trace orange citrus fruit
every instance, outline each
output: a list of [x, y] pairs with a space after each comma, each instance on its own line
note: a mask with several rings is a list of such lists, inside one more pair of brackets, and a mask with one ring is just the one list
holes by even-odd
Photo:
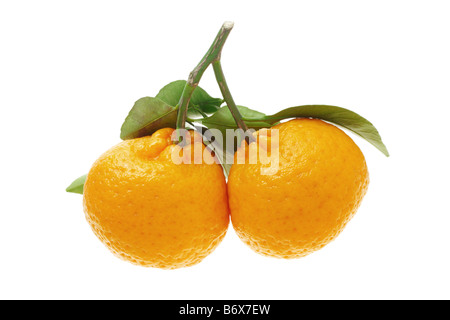
[[279, 143], [272, 142], [274, 135], [272, 130], [261, 130], [256, 133], [257, 141], [249, 144], [243, 143], [241, 149], [245, 147], [259, 151], [262, 141], [267, 141], [268, 157], [278, 151], [279, 157], [278, 170], [266, 170], [271, 165], [259, 158], [252, 163], [248, 163], [251, 152], [241, 153], [245, 160], [245, 164], [237, 164], [239, 151], [235, 156], [235, 162], [231, 168], [228, 183], [228, 193], [232, 224], [240, 238], [255, 251], [264, 255], [280, 258], [293, 258], [302, 257], [320, 249], [338, 236], [355, 213], [365, 194], [370, 180], [364, 156], [354, 141], [338, 128], [321, 120], [305, 119], [296, 119], [275, 126], [271, 129], [278, 129]]
[[[136, 139], [123, 141], [105, 153], [94, 163], [86, 179], [83, 201], [86, 218], [97, 237], [118, 257], [137, 265], [170, 269], [190, 266], [198, 263], [214, 250], [224, 237], [229, 223], [226, 183], [221, 166], [217, 163], [209, 164], [214, 158], [205, 148], [199, 135], [191, 133], [190, 142], [182, 149], [171, 141], [172, 129], [167, 128], [156, 131], [153, 135]], [[194, 154], [193, 150], [198, 147], [204, 152], [197, 165], [193, 158], [191, 164], [177, 164], [172, 161], [172, 154], [182, 154], [188, 158]]]

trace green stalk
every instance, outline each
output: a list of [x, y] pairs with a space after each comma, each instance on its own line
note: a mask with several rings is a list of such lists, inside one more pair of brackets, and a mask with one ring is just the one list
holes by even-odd
[[[212, 62], [216, 60], [219, 57], [226, 40], [234, 25], [232, 22], [225, 22], [222, 26], [213, 43], [202, 59], [190, 74], [178, 104], [178, 112], [176, 126], [177, 129], [184, 129], [187, 116], [187, 110], [191, 97], [201, 78], [204, 72]], [[182, 138], [178, 132], [178, 142]]]
[[[235, 103], [228, 86], [222, 68], [220, 58], [220, 54], [218, 58], [213, 63], [213, 67], [216, 79], [218, 83], [224, 99], [238, 127], [245, 132], [248, 130], [248, 127], [244, 121]], [[253, 137], [250, 138], [253, 139]]]

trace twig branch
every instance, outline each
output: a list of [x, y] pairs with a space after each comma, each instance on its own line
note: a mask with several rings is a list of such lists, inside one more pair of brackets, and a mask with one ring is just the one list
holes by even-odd
[[[187, 109], [192, 95], [195, 89], [198, 85], [201, 78], [204, 72], [212, 62], [220, 58], [220, 54], [223, 47], [227, 38], [233, 27], [233, 22], [225, 22], [222, 26], [213, 43], [205, 55], [199, 63], [190, 74], [187, 82], [179, 101], [178, 106], [178, 112], [177, 121], [176, 125], [177, 129], [184, 129], [187, 115]], [[182, 138], [178, 134], [178, 139]]]

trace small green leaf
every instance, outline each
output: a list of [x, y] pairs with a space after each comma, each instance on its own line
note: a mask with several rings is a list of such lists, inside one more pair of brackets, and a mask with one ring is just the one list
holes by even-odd
[[[202, 119], [197, 120], [209, 128], [213, 128], [222, 130], [225, 129], [236, 129], [237, 127], [236, 123], [228, 107], [224, 106], [208, 118]], [[266, 115], [263, 113], [241, 106], [237, 106], [237, 107], [243, 118], [245, 122], [249, 128], [258, 129], [263, 128], [270, 127], [273, 125], [270, 123], [265, 121]]]
[[[204, 142], [211, 151], [214, 151], [215, 155], [219, 161], [224, 170], [225, 177], [228, 177], [229, 172], [231, 168], [233, 161], [230, 160], [234, 158], [234, 154], [235, 150], [229, 146], [225, 146], [226, 139], [224, 135], [222, 140], [215, 137], [213, 139], [211, 134], [206, 134], [208, 129], [203, 127], [202, 130], [203, 132]], [[211, 133], [211, 131], [208, 132]]]
[[389, 156], [388, 150], [384, 144], [378, 131], [369, 121], [356, 113], [347, 109], [335, 106], [323, 105], [304, 105], [285, 109], [273, 115], [264, 117], [264, 121], [272, 123], [283, 119], [301, 117], [315, 118], [324, 120], [333, 123], [349, 130], [355, 133], [363, 138], [373, 145], [385, 155]]
[[162, 128], [169, 127], [176, 128], [177, 109], [157, 98], [145, 97], [136, 101], [133, 107], [126, 118], [121, 128], [121, 133], [120, 138], [124, 140], [136, 138], [150, 135], [157, 130]]
[[[201, 87], [197, 87], [192, 95], [188, 108], [188, 116], [196, 116], [201, 115], [202, 112], [206, 114], [212, 114], [218, 110], [223, 101], [222, 99], [217, 98], [213, 98], [203, 89]], [[172, 82], [162, 88], [156, 96], [156, 97], [170, 105], [174, 107], [178, 104], [183, 91], [186, 84], [186, 80], [178, 80], [173, 82]]]
[[210, 151], [214, 151], [215, 155], [223, 168], [225, 176], [228, 177], [229, 172], [233, 161], [226, 161], [226, 159], [234, 159], [234, 150], [228, 153], [224, 146], [224, 141], [219, 139], [213, 138], [212, 133], [208, 128], [199, 126], [195, 126], [195, 130], [202, 134], [203, 141], [206, 146]]
[[87, 175], [84, 175], [78, 178], [70, 184], [70, 186], [66, 188], [66, 192], [74, 193], [83, 194], [84, 186], [86, 179]]

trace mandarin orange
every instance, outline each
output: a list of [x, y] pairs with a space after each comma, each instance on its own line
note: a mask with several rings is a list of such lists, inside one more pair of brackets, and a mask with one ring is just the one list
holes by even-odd
[[194, 149], [198, 147], [204, 152], [198, 164], [177, 164], [172, 161], [172, 154], [180, 154], [181, 148], [171, 142], [172, 128], [160, 129], [151, 136], [123, 141], [102, 155], [94, 164], [88, 174], [85, 185], [83, 201], [86, 218], [95, 234], [116, 256], [137, 265], [170, 269], [190, 266], [200, 262], [217, 247], [226, 233], [229, 221], [226, 184], [221, 166], [215, 163], [211, 164], [212, 155], [205, 148], [200, 137], [191, 133], [192, 138], [190, 143], [184, 147], [185, 155], [191, 156]]
[[[235, 156], [235, 163], [231, 168], [228, 183], [228, 193], [232, 224], [240, 238], [255, 251], [263, 255], [281, 258], [296, 258], [305, 256], [323, 247], [338, 236], [356, 212], [366, 192], [370, 180], [364, 156], [353, 140], [337, 127], [319, 120], [307, 119], [296, 119], [275, 126], [268, 130], [260, 130], [256, 135], [258, 141], [250, 143], [250, 150], [255, 149], [260, 150], [260, 141], [272, 141], [272, 129], [278, 130], [279, 143], [274, 143], [270, 155], [279, 152], [279, 168], [267, 170], [272, 164], [265, 163], [259, 158], [252, 164], [249, 160], [249, 152], [239, 152], [245, 159], [245, 164], [237, 163], [239, 151]], [[240, 149], [249, 146], [244, 142]]]

